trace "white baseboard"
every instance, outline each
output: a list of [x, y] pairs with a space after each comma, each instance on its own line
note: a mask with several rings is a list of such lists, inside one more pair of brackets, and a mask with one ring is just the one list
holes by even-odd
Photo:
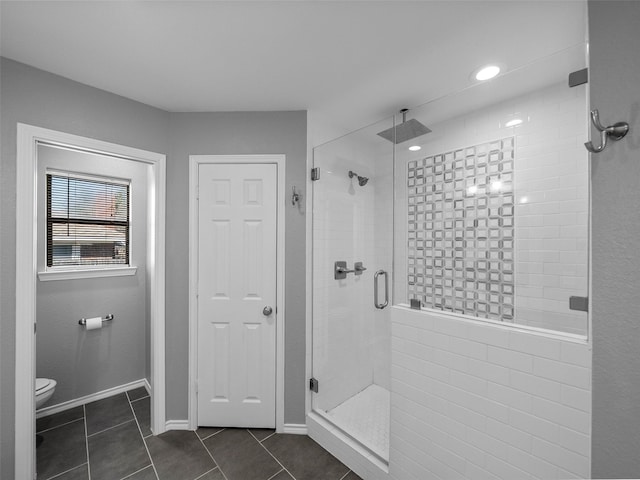
[[[282, 433], [288, 434], [305, 435], [307, 434], [307, 428], [306, 424], [285, 424], [283, 427]], [[165, 425], [167, 431], [172, 430], [191, 430], [188, 420], [168, 420]]]
[[144, 381], [144, 386], [147, 391], [147, 392], [150, 396], [152, 391], [151, 386], [149, 382], [148, 379], [145, 378]]
[[58, 404], [42, 408], [36, 411], [36, 418], [41, 418], [92, 402], [98, 400], [99, 400], [140, 387], [145, 387], [148, 393], [150, 390], [149, 384], [146, 379], [141, 379], [126, 384], [114, 387], [92, 394]]
[[165, 424], [166, 430], [166, 431], [173, 430], [190, 430], [189, 424], [189, 420], [167, 420]]
[[306, 435], [307, 435], [307, 425], [305, 424], [284, 424], [283, 431], [283, 433], [287, 434]]

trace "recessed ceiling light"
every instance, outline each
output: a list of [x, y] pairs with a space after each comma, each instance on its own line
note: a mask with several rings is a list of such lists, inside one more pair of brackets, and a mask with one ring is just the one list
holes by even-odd
[[523, 120], [518, 118], [514, 119], [513, 119], [505, 123], [506, 128], [507, 127], [511, 127], [519, 125], [523, 123]]
[[407, 148], [411, 151], [417, 151], [421, 150], [421, 146], [415, 145], [414, 145]]
[[475, 74], [475, 79], [480, 81], [484, 81], [493, 78], [499, 74], [501, 70], [499, 66], [495, 65], [488, 65], [478, 70]]

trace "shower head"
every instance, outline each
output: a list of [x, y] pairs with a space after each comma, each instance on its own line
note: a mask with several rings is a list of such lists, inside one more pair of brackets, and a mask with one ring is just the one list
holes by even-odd
[[370, 178], [361, 176], [356, 173], [352, 171], [349, 171], [348, 176], [349, 174], [349, 178], [357, 177], [358, 182], [360, 186], [365, 186], [369, 180], [369, 179]]
[[409, 140], [431, 132], [431, 130], [416, 119], [405, 120], [408, 110], [406, 108], [399, 111], [402, 113], [403, 117], [402, 123], [378, 133], [378, 135], [395, 144], [399, 144]]

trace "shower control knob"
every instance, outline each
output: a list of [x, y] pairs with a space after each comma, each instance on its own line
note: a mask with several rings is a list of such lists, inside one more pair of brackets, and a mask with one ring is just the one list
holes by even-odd
[[263, 312], [262, 312], [264, 316], [270, 316], [273, 312], [273, 310], [271, 306], [266, 306], [263, 308]]

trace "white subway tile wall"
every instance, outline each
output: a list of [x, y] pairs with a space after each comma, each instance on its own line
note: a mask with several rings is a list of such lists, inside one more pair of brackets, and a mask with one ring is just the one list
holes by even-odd
[[514, 330], [510, 328], [441, 314], [396, 307], [392, 309], [392, 377], [390, 447], [390, 477], [399, 480], [421, 480], [425, 478], [506, 479], [536, 479], [585, 478], [590, 477], [591, 351], [587, 343]]
[[[424, 137], [426, 142], [419, 154], [398, 150], [396, 156], [396, 200], [409, 198], [406, 182], [413, 161], [511, 135], [515, 136], [514, 182], [515, 206], [514, 216], [515, 232], [514, 256], [515, 264], [515, 323], [583, 335], [587, 334], [587, 314], [569, 309], [569, 296], [586, 296], [588, 288], [588, 196], [589, 188], [588, 155], [583, 143], [587, 138], [586, 86], [570, 88], [564, 82], [446, 121], [429, 125], [433, 132]], [[396, 254], [395, 290], [397, 303], [408, 303], [409, 293], [405, 284], [411, 265]], [[399, 231], [401, 226], [406, 230], [409, 218], [396, 207], [396, 249], [405, 250], [411, 239]], [[505, 123], [516, 118], [523, 121], [518, 126], [507, 127]], [[434, 106], [429, 104], [423, 107], [426, 115]], [[418, 116], [422, 113], [420, 107], [412, 113]]]

